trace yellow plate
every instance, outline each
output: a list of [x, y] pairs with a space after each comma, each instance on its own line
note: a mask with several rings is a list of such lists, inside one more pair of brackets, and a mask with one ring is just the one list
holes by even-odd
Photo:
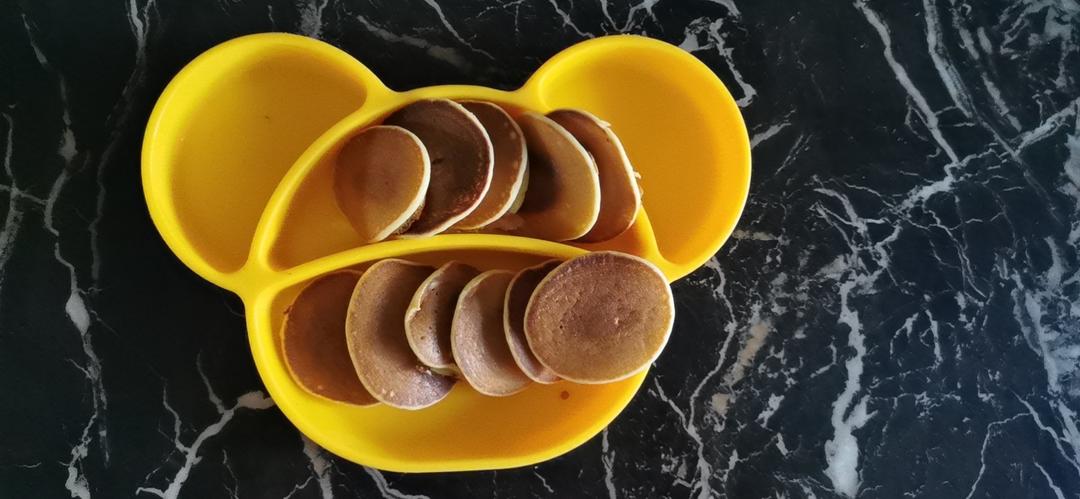
[[[704, 64], [675, 46], [639, 36], [611, 36], [580, 43], [552, 57], [520, 89], [510, 92], [475, 86], [451, 85], [396, 92], [389, 89], [365, 66], [333, 46], [306, 37], [273, 33], [241, 37], [212, 48], [185, 67], [164, 90], [149, 120], [143, 146], [143, 185], [149, 211], [165, 242], [186, 265], [209, 281], [237, 293], [244, 300], [252, 355], [269, 393], [286, 416], [309, 438], [334, 453], [360, 464], [393, 471], [420, 472], [510, 468], [536, 463], [565, 453], [597, 434], [626, 406], [644, 380], [644, 373], [618, 383], [591, 386], [571, 384], [537, 385], [507, 399], [484, 397], [460, 382], [447, 399], [429, 409], [413, 412], [381, 406], [362, 408], [336, 403], [303, 391], [289, 376], [277, 346], [284, 310], [306, 282], [326, 272], [395, 256], [437, 264], [454, 258], [484, 268], [517, 269], [552, 257], [567, 258], [595, 249], [619, 249], [653, 261], [674, 281], [701, 265], [717, 251], [733, 230], [747, 198], [750, 172], [749, 141], [739, 110], [725, 87]], [[469, 234], [384, 242], [363, 246], [335, 204], [331, 183], [331, 163], [346, 137], [403, 105], [421, 98], [483, 99], [517, 110], [547, 111], [568, 107], [587, 109], [611, 123], [641, 176], [644, 207], [632, 228], [615, 240], [601, 244], [575, 246], [512, 236]]]

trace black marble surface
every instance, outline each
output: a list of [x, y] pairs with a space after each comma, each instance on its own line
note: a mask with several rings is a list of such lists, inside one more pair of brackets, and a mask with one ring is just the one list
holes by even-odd
[[[0, 1], [0, 497], [637, 497], [1075, 497], [1080, 494], [1080, 61], [1080, 5], [1076, 0], [770, 1], [721, 0], [620, 2], [615, 0], [355, 1], [142, 0], [86, 2]], [[515, 88], [548, 56], [583, 38], [621, 32], [645, 34], [683, 46], [712, 67], [738, 98], [752, 134], [755, 171], [749, 204], [736, 235], [707, 266], [674, 285], [679, 314], [670, 346], [629, 408], [601, 435], [564, 457], [527, 469], [462, 474], [402, 475], [362, 468], [323, 452], [304, 439], [267, 400], [250, 358], [239, 301], [182, 267], [160, 240], [147, 215], [139, 180], [139, 147], [150, 108], [171, 76], [201, 51], [237, 35], [273, 30], [303, 33], [337, 44], [364, 62], [395, 89], [450, 82]]]

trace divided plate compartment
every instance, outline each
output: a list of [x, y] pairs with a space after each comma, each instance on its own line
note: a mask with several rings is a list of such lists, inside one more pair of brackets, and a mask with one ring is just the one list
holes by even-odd
[[[165, 242], [189, 268], [210, 281], [237, 294], [244, 300], [251, 348], [261, 378], [280, 409], [307, 437], [343, 458], [381, 469], [412, 472], [499, 469], [533, 464], [565, 453], [596, 435], [627, 405], [647, 373], [605, 385], [535, 384], [510, 398], [485, 397], [460, 381], [445, 400], [422, 411], [406, 411], [383, 406], [355, 407], [307, 393], [293, 381], [281, 356], [280, 336], [285, 310], [306, 283], [325, 273], [345, 268], [362, 269], [380, 259], [399, 258], [436, 265], [455, 259], [481, 268], [517, 270], [551, 258], [567, 259], [592, 250], [615, 248], [653, 261], [673, 282], [706, 262], [730, 235], [746, 201], [750, 171], [749, 141], [739, 110], [724, 86], [704, 64], [675, 46], [642, 37], [622, 35], [589, 40], [565, 50], [546, 62], [520, 89], [511, 92], [455, 84], [398, 92], [388, 89], [373, 73], [349, 55], [325, 43], [294, 35], [274, 33], [240, 37], [205, 52], [181, 71], [164, 91], [151, 115], [143, 145], [143, 185], [150, 213]], [[526, 110], [544, 113], [561, 108], [584, 108], [612, 124], [641, 178], [643, 206], [632, 228], [612, 241], [596, 244], [565, 244], [507, 235], [452, 234], [363, 245], [336, 205], [332, 184], [335, 156], [347, 139], [405, 104], [427, 98], [487, 100], [502, 105], [514, 115]]]

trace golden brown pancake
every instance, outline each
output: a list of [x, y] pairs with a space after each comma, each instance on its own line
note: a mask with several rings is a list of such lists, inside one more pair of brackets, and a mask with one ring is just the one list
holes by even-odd
[[591, 114], [584, 111], [567, 109], [551, 112], [547, 116], [565, 128], [584, 148], [594, 159], [599, 178], [601, 192], [600, 211], [596, 222], [587, 234], [576, 240], [582, 242], [602, 242], [618, 236], [632, 225], [640, 208], [641, 202], [641, 194], [637, 184], [637, 178], [621, 142], [611, 129], [610, 125]]
[[506, 337], [511, 352], [516, 363], [527, 376], [534, 381], [546, 384], [554, 383], [559, 380], [558, 376], [539, 362], [529, 347], [524, 331], [524, 320], [526, 308], [535, 288], [545, 276], [562, 262], [556, 260], [550, 260], [539, 265], [523, 269], [514, 276], [509, 285], [505, 295], [503, 320]]
[[426, 236], [442, 232], [468, 215], [478, 207], [489, 188], [493, 167], [492, 143], [487, 133], [475, 116], [459, 104], [445, 99], [417, 101], [396, 111], [386, 118], [385, 124], [399, 126], [416, 134], [427, 149], [430, 159], [431, 178], [423, 208], [419, 217], [404, 233], [408, 236]]
[[386, 259], [371, 265], [358, 281], [351, 296], [345, 326], [348, 351], [359, 380], [376, 399], [390, 406], [405, 409], [421, 409], [442, 400], [452, 388], [455, 379], [435, 373], [419, 362], [409, 346], [405, 336], [403, 317], [415, 290], [435, 270], [431, 267], [395, 259]]
[[453, 320], [451, 338], [453, 356], [458, 367], [467, 382], [478, 392], [492, 396], [507, 396], [523, 390], [530, 381], [516, 364], [510, 351], [503, 328], [503, 303], [506, 290], [514, 274], [504, 270], [493, 270], [482, 273], [467, 284], [459, 297]]
[[405, 316], [405, 327], [406, 337], [411, 348], [421, 362], [431, 368], [446, 373], [456, 371], [450, 342], [452, 322], [458, 298], [466, 284], [481, 272], [473, 267], [459, 262], [449, 262], [430, 275], [418, 288], [412, 298]]
[[478, 207], [470, 214], [455, 224], [454, 228], [466, 230], [477, 229], [493, 222], [509, 211], [517, 198], [523, 183], [527, 158], [524, 138], [520, 128], [512, 118], [500, 107], [489, 102], [473, 101], [462, 101], [461, 104], [478, 119], [485, 129], [492, 143], [494, 155], [493, 172], [489, 189]]
[[654, 265], [638, 257], [618, 252], [603, 251], [590, 253], [561, 264], [541, 281], [530, 300], [525, 313], [525, 333], [532, 351], [542, 363], [562, 378], [579, 383], [607, 383], [627, 378], [646, 368], [656, 359], [668, 340], [674, 321], [674, 306], [672, 294], [665, 277]]
[[418, 137], [404, 128], [389, 126], [376, 126], [362, 131], [347, 142], [340, 151], [335, 167], [334, 188], [338, 204], [364, 243], [376, 242], [406, 229], [419, 214], [429, 185], [430, 165], [427, 150]]
[[378, 403], [359, 381], [349, 356], [344, 334], [345, 330], [346, 314], [354, 287], [361, 274], [354, 271], [339, 271], [316, 278], [301, 291], [286, 312], [281, 341], [282, 354], [287, 366], [295, 381], [306, 391], [336, 401], [359, 405], [370, 405]]
[[596, 222], [600, 206], [600, 189], [598, 177], [593, 160], [582, 146], [561, 126], [550, 119], [535, 113], [525, 113], [517, 118], [527, 142], [529, 169], [529, 185], [522, 205], [516, 214], [524, 224], [517, 232], [523, 235], [555, 241], [568, 241], [584, 236]]

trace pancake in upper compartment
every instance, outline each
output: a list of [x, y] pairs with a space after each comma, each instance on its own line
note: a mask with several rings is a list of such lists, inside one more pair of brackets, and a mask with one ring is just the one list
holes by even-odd
[[496, 104], [480, 101], [460, 101], [461, 105], [474, 114], [485, 129], [492, 143], [494, 156], [492, 179], [488, 190], [480, 204], [474, 211], [453, 226], [457, 229], [468, 230], [477, 229], [492, 223], [510, 210], [517, 199], [524, 184], [527, 162], [525, 141], [521, 129], [508, 113]]
[[503, 328], [503, 305], [506, 290], [514, 274], [504, 270], [493, 270], [482, 273], [467, 284], [458, 300], [452, 326], [451, 342], [453, 355], [458, 368], [468, 383], [478, 392], [492, 396], [508, 396], [523, 390], [531, 381], [516, 364], [510, 351]]
[[516, 363], [527, 376], [534, 381], [541, 383], [548, 384], [558, 381], [559, 377], [541, 363], [532, 352], [524, 332], [524, 318], [527, 305], [536, 287], [543, 278], [562, 262], [558, 260], [550, 260], [539, 265], [526, 268], [517, 273], [511, 281], [505, 295], [503, 320], [505, 333], [510, 350]]
[[548, 113], [548, 117], [565, 128], [584, 148], [594, 160], [599, 178], [601, 195], [600, 210], [596, 223], [585, 235], [576, 240], [589, 243], [606, 241], [616, 237], [628, 229], [634, 222], [641, 205], [641, 194], [637, 182], [637, 177], [621, 142], [611, 129], [610, 125], [590, 113], [579, 110], [565, 109]]
[[412, 298], [405, 316], [405, 332], [410, 347], [422, 363], [435, 370], [444, 374], [456, 372], [451, 346], [451, 327], [458, 298], [466, 284], [480, 273], [477, 269], [463, 263], [451, 261], [447, 263], [431, 274], [418, 288]]
[[391, 235], [405, 230], [419, 216], [430, 181], [430, 165], [427, 150], [418, 137], [404, 128], [389, 126], [377, 126], [366, 129], [349, 139], [338, 154], [334, 174], [334, 189], [338, 205], [365, 244], [380, 241]]
[[493, 167], [493, 147], [487, 132], [475, 116], [458, 103], [445, 99], [420, 100], [400, 108], [385, 119], [384, 124], [399, 126], [416, 134], [427, 149], [431, 165], [431, 178], [423, 208], [418, 218], [403, 235], [416, 237], [433, 235], [444, 231], [467, 216], [479, 206], [489, 188]]
[[586, 235], [596, 222], [600, 208], [600, 186], [595, 164], [587, 152], [569, 132], [551, 119], [528, 111], [517, 119], [525, 137], [528, 151], [529, 184], [522, 204], [515, 217], [520, 220], [520, 228], [507, 223], [513, 233], [554, 241], [570, 241]]
[[351, 295], [360, 276], [359, 272], [345, 270], [323, 275], [313, 280], [304, 287], [286, 311], [281, 340], [282, 356], [294, 380], [306, 391], [336, 401], [365, 406], [378, 403], [358, 379], [350, 358], [345, 337], [346, 317]]
[[604, 251], [590, 253], [570, 260], [558, 266], [541, 281], [529, 301], [524, 320], [526, 338], [537, 359], [561, 378], [580, 383], [607, 383], [627, 378], [648, 367], [659, 355], [669, 338], [674, 318], [674, 304], [671, 290], [663, 273], [648, 261], [625, 253]]
[[456, 380], [433, 372], [419, 361], [408, 345], [405, 335], [403, 318], [412, 296], [423, 281], [435, 270], [431, 267], [397, 259], [387, 259], [375, 263], [366, 270], [358, 281], [351, 296], [345, 327], [348, 349], [355, 371], [361, 382], [374, 397], [385, 404], [402, 409], [421, 409], [442, 400], [450, 391]]

